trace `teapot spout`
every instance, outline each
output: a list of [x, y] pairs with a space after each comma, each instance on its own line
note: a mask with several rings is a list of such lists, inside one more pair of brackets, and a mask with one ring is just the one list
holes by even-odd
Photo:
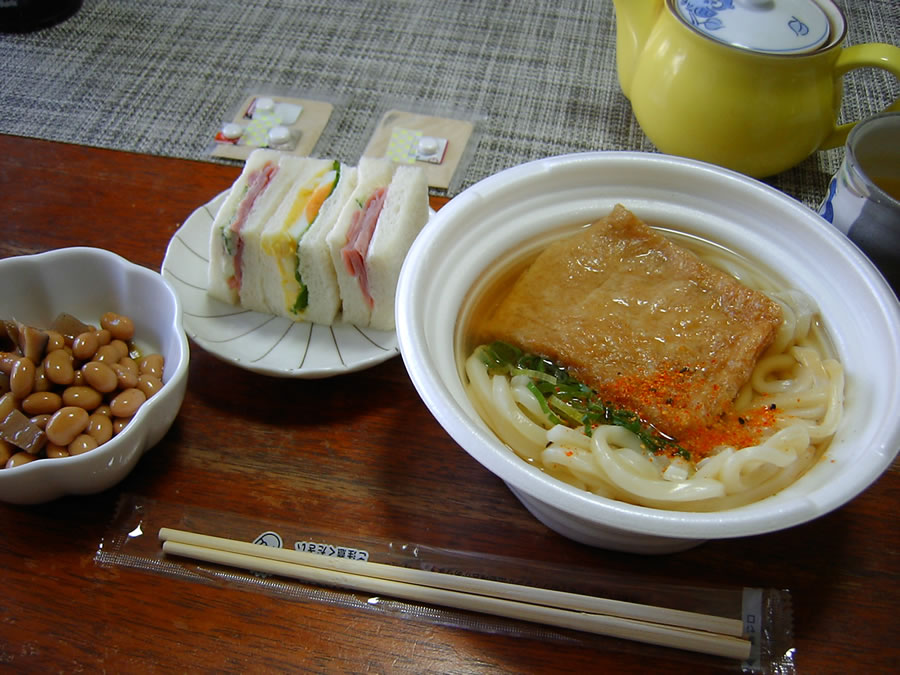
[[630, 89], [637, 60], [662, 9], [665, 0], [613, 0], [616, 18], [616, 47], [617, 69], [620, 86], [625, 96], [630, 98]]

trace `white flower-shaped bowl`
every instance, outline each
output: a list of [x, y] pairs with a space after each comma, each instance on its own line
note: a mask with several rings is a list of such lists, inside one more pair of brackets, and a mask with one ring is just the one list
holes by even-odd
[[0, 260], [0, 288], [6, 289], [0, 308], [0, 318], [17, 320], [27, 325], [46, 327], [61, 313], [72, 314], [86, 323], [98, 325], [101, 315], [110, 311], [129, 316], [135, 323], [135, 341], [143, 353], [161, 353], [165, 359], [163, 387], [143, 404], [124, 430], [96, 449], [80, 455], [55, 459], [42, 459], [12, 468], [0, 470], [0, 500], [11, 503], [28, 504], [46, 502], [62, 496], [98, 493], [116, 484], [132, 471], [143, 454], [161, 440], [175, 420], [183, 400], [188, 379], [189, 347], [182, 325], [182, 309], [179, 299], [169, 284], [157, 273], [105, 250], [85, 247], [73, 247]]

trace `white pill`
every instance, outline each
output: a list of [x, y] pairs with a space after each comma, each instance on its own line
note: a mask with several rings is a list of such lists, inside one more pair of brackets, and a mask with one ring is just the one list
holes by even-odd
[[234, 123], [228, 123], [223, 126], [221, 131], [223, 136], [229, 140], [233, 140], [239, 138], [243, 133], [243, 129], [240, 124]]
[[424, 136], [418, 141], [418, 148], [419, 152], [429, 155], [436, 153], [439, 147], [438, 141], [434, 137]]
[[279, 125], [272, 128], [268, 133], [268, 140], [273, 145], [279, 145], [287, 143], [291, 140], [291, 133], [287, 126]]
[[257, 99], [255, 103], [254, 112], [264, 113], [268, 113], [274, 111], [275, 105], [273, 99], [267, 97], [263, 97]]

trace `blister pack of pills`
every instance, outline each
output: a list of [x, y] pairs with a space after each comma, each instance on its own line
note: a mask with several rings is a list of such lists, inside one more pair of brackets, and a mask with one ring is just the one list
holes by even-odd
[[304, 156], [314, 156], [318, 153], [355, 165], [361, 157], [386, 158], [397, 164], [420, 167], [425, 175], [431, 195], [452, 196], [459, 190], [468, 165], [476, 149], [482, 119], [478, 115], [436, 107], [427, 108], [412, 103], [385, 98], [374, 108], [349, 100], [328, 100], [324, 97], [274, 94], [261, 87], [245, 96], [232, 112], [226, 115], [212, 136], [209, 153], [212, 157], [244, 161], [254, 149], [267, 148]]
[[478, 118], [466, 118], [457, 113], [438, 111], [413, 111], [392, 107], [381, 115], [362, 154], [369, 157], [385, 157], [396, 163], [404, 165], [416, 165], [422, 168], [433, 192], [442, 193], [453, 193], [464, 172], [464, 166], [474, 150], [478, 125]]
[[334, 109], [334, 104], [328, 101], [267, 94], [250, 94], [243, 100], [234, 114], [223, 122], [215, 134], [210, 154], [215, 157], [243, 160], [256, 148], [267, 148], [288, 152], [301, 156], [310, 155], [328, 123]]

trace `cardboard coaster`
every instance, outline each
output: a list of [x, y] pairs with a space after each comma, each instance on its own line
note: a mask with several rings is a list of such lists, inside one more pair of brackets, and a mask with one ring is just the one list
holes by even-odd
[[449, 189], [453, 176], [464, 156], [465, 150], [474, 130], [474, 124], [470, 121], [433, 116], [397, 110], [390, 110], [383, 115], [363, 153], [367, 157], [386, 157], [397, 163], [422, 166], [430, 187], [445, 190]]
[[301, 156], [310, 156], [328, 122], [333, 110], [333, 104], [324, 101], [268, 95], [251, 95], [244, 100], [233, 119], [222, 126], [215, 135], [214, 144], [210, 154], [216, 157], [243, 160], [256, 148], [273, 148]]

